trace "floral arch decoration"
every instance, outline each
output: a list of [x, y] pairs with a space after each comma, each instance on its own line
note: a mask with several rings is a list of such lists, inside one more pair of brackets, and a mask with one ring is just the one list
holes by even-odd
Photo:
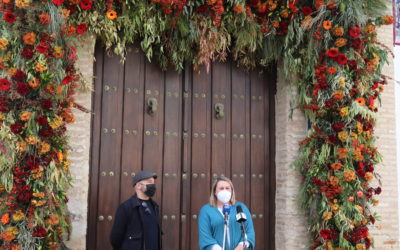
[[294, 163], [303, 177], [299, 197], [308, 216], [309, 228], [313, 249], [369, 249], [373, 243], [368, 228], [377, 218], [370, 208], [378, 203], [376, 197], [381, 191], [380, 186], [372, 186], [371, 181], [379, 176], [374, 172], [380, 156], [375, 145], [374, 127], [379, 97], [386, 81], [381, 71], [390, 51], [377, 41], [376, 27], [394, 22], [392, 16], [385, 16], [385, 0], [138, 0], [0, 0], [0, 183], [0, 245], [6, 249], [53, 249], [66, 248], [62, 237], [70, 231], [70, 222], [66, 207], [67, 199], [65, 190], [71, 183], [66, 125], [75, 121], [71, 109], [80, 106], [74, 102], [73, 95], [81, 86], [80, 73], [75, 67], [77, 37], [86, 32], [92, 32], [117, 54], [124, 56], [127, 44], [138, 42], [148, 59], [156, 59], [164, 69], [172, 64], [179, 72], [187, 62], [208, 67], [213, 60], [225, 60], [229, 52], [239, 66], [249, 69], [270, 64], [282, 57], [284, 74], [298, 89], [298, 107], [302, 109], [312, 125], [306, 137], [300, 144], [299, 156]]

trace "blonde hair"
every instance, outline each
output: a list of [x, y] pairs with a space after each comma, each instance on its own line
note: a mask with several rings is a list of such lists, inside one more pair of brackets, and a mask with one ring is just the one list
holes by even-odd
[[235, 194], [234, 187], [232, 182], [229, 178], [225, 177], [219, 177], [217, 178], [216, 178], [213, 184], [211, 189], [211, 193], [209, 202], [211, 206], [217, 206], [217, 200], [218, 200], [215, 194], [216, 189], [217, 185], [220, 181], [224, 181], [229, 183], [231, 187], [232, 191], [232, 195], [230, 201], [232, 205], [234, 205], [236, 201], [235, 198]]

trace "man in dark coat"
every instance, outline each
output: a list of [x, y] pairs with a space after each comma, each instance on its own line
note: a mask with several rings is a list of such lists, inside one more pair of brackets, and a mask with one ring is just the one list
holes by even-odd
[[119, 206], [116, 213], [115, 219], [110, 237], [110, 241], [114, 250], [161, 250], [161, 231], [160, 224], [159, 207], [157, 203], [151, 199], [155, 192], [155, 178], [157, 178], [157, 174], [147, 171], [138, 172], [133, 179], [133, 185], [137, 193]]

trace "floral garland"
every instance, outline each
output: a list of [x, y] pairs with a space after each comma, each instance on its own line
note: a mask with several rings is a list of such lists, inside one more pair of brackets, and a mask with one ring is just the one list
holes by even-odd
[[386, 8], [383, 0], [292, 0], [201, 0], [197, 1], [177, 0], [98, 0], [0, 0], [1, 29], [0, 42], [0, 212], [0, 246], [5, 249], [53, 249], [65, 248], [62, 236], [70, 230], [65, 191], [71, 183], [68, 155], [68, 142], [65, 133], [67, 124], [75, 121], [70, 109], [77, 106], [72, 97], [80, 82], [79, 75], [74, 67], [76, 50], [74, 45], [77, 36], [90, 30], [117, 54], [124, 56], [127, 44], [138, 42], [149, 59], [156, 59], [165, 70], [171, 64], [178, 70], [182, 70], [186, 62], [192, 62], [198, 70], [202, 64], [208, 68], [213, 60], [225, 60], [229, 52], [238, 65], [249, 68], [266, 65], [283, 57], [285, 73], [299, 89], [298, 107], [303, 109], [312, 126], [305, 140], [300, 143], [300, 155], [295, 163], [303, 177], [300, 193], [303, 208], [307, 211], [314, 249], [363, 249], [371, 247], [372, 240], [367, 225], [374, 224], [376, 216], [369, 207], [378, 203], [375, 197], [382, 191], [379, 186], [372, 187], [370, 183], [376, 176], [374, 169], [380, 158], [376, 148], [373, 132], [379, 97], [385, 83], [381, 71], [387, 57], [387, 50], [377, 42], [375, 27], [393, 22], [392, 17], [380, 17]]

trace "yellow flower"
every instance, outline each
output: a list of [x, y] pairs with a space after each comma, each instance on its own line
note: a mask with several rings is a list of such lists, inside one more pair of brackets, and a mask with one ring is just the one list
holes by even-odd
[[16, 0], [15, 3], [16, 6], [20, 8], [25, 8], [29, 6], [30, 2], [30, 0]]
[[332, 212], [324, 212], [323, 216], [324, 220], [330, 220], [332, 217]]
[[5, 117], [4, 113], [1, 113], [0, 111], [0, 120], [4, 120], [5, 118]]
[[31, 177], [34, 179], [38, 179], [42, 177], [43, 169], [42, 165], [41, 167], [40, 165], [38, 168], [31, 170]]
[[68, 170], [71, 164], [72, 163], [68, 160], [66, 161], [64, 161], [63, 164], [63, 170], [66, 171]]
[[58, 128], [62, 125], [63, 119], [62, 121], [62, 117], [58, 116], [53, 120], [54, 121], [49, 122], [50, 127], [54, 130]]
[[364, 210], [360, 205], [355, 205], [355, 206], [359, 211], [362, 215], [364, 211]]
[[17, 222], [22, 220], [25, 216], [23, 212], [21, 210], [17, 210], [12, 217], [14, 221], [18, 221]]
[[45, 62], [36, 62], [35, 65], [35, 70], [40, 73], [48, 69], [47, 68], [47, 67]]
[[361, 149], [355, 149], [353, 152], [353, 156], [354, 154], [353, 158], [354, 160], [361, 161], [365, 158], [364, 157], [362, 154]]
[[32, 197], [40, 198], [40, 199], [44, 198], [44, 192], [38, 192], [31, 194], [34, 196]]
[[346, 141], [348, 136], [348, 132], [346, 131], [342, 131], [338, 133], [338, 138], [343, 142], [345, 142]]
[[359, 250], [365, 250], [366, 249], [365, 244], [359, 243], [360, 244], [356, 244], [356, 249]]
[[350, 171], [344, 171], [343, 174], [343, 178], [344, 180], [349, 182], [356, 179], [356, 176], [354, 171], [348, 170]]
[[352, 139], [357, 139], [358, 137], [357, 133], [351, 132], [351, 135], [350, 135]]
[[31, 112], [27, 111], [23, 111], [22, 113], [21, 111], [20, 118], [22, 121], [26, 121], [30, 120], [31, 116]]
[[18, 235], [19, 231], [17, 227], [10, 227], [6, 230], [9, 232], [15, 235]]
[[356, 125], [357, 129], [357, 133], [360, 134], [363, 132], [363, 127], [361, 123], [359, 122], [358, 121]]
[[0, 49], [2, 50], [6, 50], [7, 47], [9, 43], [7, 39], [1, 38], [0, 39]]
[[368, 181], [372, 181], [374, 178], [373, 174], [370, 172], [366, 172], [365, 176], [363, 177]]
[[41, 142], [40, 145], [39, 150], [39, 154], [41, 154], [41, 155], [46, 153], [50, 150], [50, 146], [49, 144], [45, 142]]
[[346, 80], [345, 77], [340, 77], [339, 80], [339, 85], [342, 87], [344, 87], [346, 83], [345, 80]]
[[333, 212], [337, 212], [339, 209], [340, 208], [338, 204], [335, 204], [331, 205], [331, 208]]
[[39, 138], [35, 136], [28, 136], [26, 140], [28, 144], [33, 145], [37, 144], [39, 142]]
[[31, 204], [37, 207], [38, 207], [42, 206], [46, 204], [46, 201], [44, 200], [38, 200], [32, 199], [31, 202]]
[[63, 18], [66, 19], [68, 18], [70, 14], [70, 10], [66, 9], [62, 9], [61, 12]]
[[379, 200], [374, 200], [373, 202], [373, 206], [378, 206], [379, 202]]
[[16, 70], [15, 68], [10, 68], [7, 72], [10, 77], [11, 77], [15, 74]]
[[364, 131], [364, 134], [365, 138], [369, 140], [370, 138], [371, 140], [371, 132], [369, 131]]
[[340, 110], [340, 116], [343, 117], [348, 115], [349, 113], [348, 107], [342, 107]]
[[25, 152], [27, 148], [27, 144], [23, 141], [19, 141], [21, 142], [17, 142], [17, 147], [19, 152]]

